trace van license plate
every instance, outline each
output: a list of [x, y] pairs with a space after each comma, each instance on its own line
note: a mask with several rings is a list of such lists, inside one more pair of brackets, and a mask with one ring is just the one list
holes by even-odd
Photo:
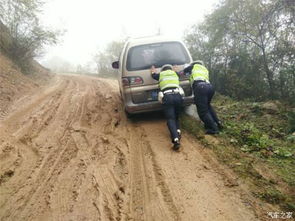
[[150, 93], [152, 101], [153, 100], [158, 100], [158, 91], [154, 90], [156, 91], [151, 91]]

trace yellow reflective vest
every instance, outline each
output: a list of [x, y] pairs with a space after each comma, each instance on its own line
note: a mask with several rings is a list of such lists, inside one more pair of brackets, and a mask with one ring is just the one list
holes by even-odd
[[167, 88], [174, 88], [172, 87], [178, 88], [179, 86], [179, 78], [175, 71], [169, 70], [164, 71], [160, 72], [159, 79], [159, 86], [161, 91]]
[[190, 82], [192, 85], [194, 81], [196, 81], [200, 80], [205, 81], [209, 83], [209, 72], [206, 67], [203, 66], [199, 64], [195, 64], [192, 69], [190, 77]]

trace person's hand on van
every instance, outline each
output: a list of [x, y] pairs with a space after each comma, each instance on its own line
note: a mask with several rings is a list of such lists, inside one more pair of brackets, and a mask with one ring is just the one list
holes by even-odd
[[183, 71], [182, 71], [180, 66], [178, 65], [173, 65], [173, 71], [175, 71], [179, 76], [184, 74]]
[[179, 70], [179, 66], [177, 65], [173, 65], [172, 70], [176, 72], [180, 71]]
[[150, 70], [151, 72], [151, 74], [156, 73], [156, 69], [154, 65], [152, 65]]

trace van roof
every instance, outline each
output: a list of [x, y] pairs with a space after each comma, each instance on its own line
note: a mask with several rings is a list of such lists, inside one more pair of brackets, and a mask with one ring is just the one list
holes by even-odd
[[180, 42], [182, 41], [176, 38], [173, 38], [165, 36], [146, 36], [148, 37], [132, 38], [128, 39], [127, 41], [128, 47], [130, 47], [138, 45], [153, 43], [165, 42], [170, 41], [176, 41]]

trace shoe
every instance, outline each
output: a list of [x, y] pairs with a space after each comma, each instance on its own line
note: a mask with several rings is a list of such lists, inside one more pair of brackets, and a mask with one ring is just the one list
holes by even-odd
[[219, 121], [218, 123], [217, 121], [217, 126], [219, 130], [222, 130], [224, 127], [221, 121]]
[[177, 134], [178, 132], [179, 141], [181, 138], [181, 130], [179, 129], [177, 129]]
[[180, 142], [178, 138], [175, 138], [173, 141], [174, 145], [173, 146], [173, 150], [177, 151], [180, 147]]
[[215, 134], [219, 134], [219, 131], [212, 130], [208, 129], [210, 130], [207, 130], [205, 134], [214, 135]]

